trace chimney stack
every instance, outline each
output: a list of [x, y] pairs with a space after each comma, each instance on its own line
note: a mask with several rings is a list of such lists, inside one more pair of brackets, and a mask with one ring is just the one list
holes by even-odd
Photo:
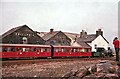
[[50, 29], [50, 33], [52, 34], [54, 30], [55, 29]]
[[81, 33], [80, 31], [80, 36], [81, 38], [86, 36], [87, 34], [88, 33], [84, 30], [83, 29]]
[[102, 35], [103, 37], [103, 31], [100, 29], [99, 28], [96, 32], [96, 36]]

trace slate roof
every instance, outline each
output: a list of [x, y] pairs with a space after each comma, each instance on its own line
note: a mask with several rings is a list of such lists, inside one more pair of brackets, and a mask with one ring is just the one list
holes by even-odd
[[86, 42], [91, 42], [98, 37], [96, 37], [96, 34], [95, 34], [89, 34], [91, 35], [87, 35], [83, 37], [80, 37], [76, 40]]
[[[77, 41], [73, 43], [72, 46], [79, 46], [80, 47], [87, 48], [91, 48], [91, 46], [86, 43], [82, 41]], [[75, 45], [75, 44], [76, 44], [77, 45]]]
[[46, 35], [45, 33], [45, 36], [41, 37], [45, 40], [48, 40], [54, 36], [61, 31], [55, 31], [51, 33], [49, 31]]
[[[55, 31], [52, 33], [53, 35], [50, 34], [50, 32], [37, 32], [40, 33], [44, 34], [45, 35], [41, 37], [46, 40], [50, 39], [50, 38], [55, 35], [60, 31]], [[75, 36], [79, 37], [79, 34], [66, 32], [63, 32], [66, 36], [73, 40], [77, 37]], [[39, 34], [37, 35], [41, 36]], [[48, 38], [49, 39], [47, 39], [47, 38]]]
[[76, 42], [79, 44], [84, 48], [91, 48], [91, 46], [84, 42]]
[[[86, 43], [90, 43], [97, 38], [96, 34], [90, 34], [85, 36], [81, 38], [80, 35], [81, 34], [71, 33], [67, 32], [63, 32], [64, 34], [70, 38], [70, 39], [75, 40], [76, 36], [77, 36], [77, 40], [78, 44], [83, 45], [85, 48], [85, 46], [88, 47], [90, 46]], [[59, 32], [61, 31], [55, 31], [51, 34], [49, 31], [46, 35], [45, 33], [45, 36], [41, 37], [45, 40], [47, 40], [51, 38]], [[102, 36], [107, 43], [109, 43], [106, 39]]]
[[33, 31], [37, 33], [37, 35], [39, 35], [41, 37], [45, 36], [48, 32], [43, 32]]
[[[26, 25], [21, 25], [23, 26], [19, 26], [11, 29], [3, 34], [2, 33], [2, 38], [6, 37], [7, 36], [16, 31], [22, 28], [22, 27], [26, 27], [30, 29], [32, 32], [37, 33], [35, 32], [30, 28]], [[42, 39], [44, 39], [39, 36], [39, 35], [35, 34]]]
[[2, 33], [2, 38], [6, 37], [7, 36], [16, 31], [22, 27], [24, 26], [18, 26], [20, 27], [16, 27], [11, 29], [3, 34]]
[[[96, 34], [91, 34], [87, 35], [81, 38], [80, 36], [77, 40], [80, 41], [87, 42], [85, 43], [90, 43], [97, 38]], [[102, 36], [104, 40], [108, 43], [110, 43], [104, 38], [106, 37]]]
[[80, 35], [75, 33], [63, 32], [65, 35], [69, 37], [69, 38], [74, 40], [76, 37], [76, 36], [79, 37]]

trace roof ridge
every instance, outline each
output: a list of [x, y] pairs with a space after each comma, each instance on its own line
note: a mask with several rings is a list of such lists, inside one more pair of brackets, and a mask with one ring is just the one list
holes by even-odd
[[[53, 34], [51, 34], [49, 31], [47, 34], [44, 35], [44, 36], [42, 37], [44, 40], [49, 40], [52, 37], [55, 36], [57, 33], [59, 33], [60, 31], [53, 31]], [[50, 34], [50, 35], [49, 34]], [[49, 35], [49, 36], [48, 35]]]
[[80, 35], [78, 33], [74, 33], [66, 32], [62, 32], [65, 33], [73, 34], [77, 34]]
[[17, 30], [26, 25], [22, 25], [24, 26], [19, 26], [11, 28], [11, 29], [6, 32], [2, 34], [2, 38], [3, 38]]

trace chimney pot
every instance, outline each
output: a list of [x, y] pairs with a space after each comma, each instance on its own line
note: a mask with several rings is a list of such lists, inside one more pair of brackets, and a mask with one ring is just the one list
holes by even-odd
[[88, 33], [84, 30], [83, 29], [81, 33], [80, 31], [80, 37], [85, 37], [87, 34]]
[[54, 30], [55, 29], [50, 29], [50, 33], [52, 34]]
[[102, 35], [103, 37], [103, 31], [100, 29], [99, 28], [96, 32], [96, 36]]

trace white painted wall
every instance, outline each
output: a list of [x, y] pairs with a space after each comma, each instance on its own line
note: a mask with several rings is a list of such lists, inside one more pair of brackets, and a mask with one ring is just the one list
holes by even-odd
[[96, 43], [97, 47], [102, 47], [106, 49], [107, 51], [108, 47], [108, 44], [100, 34], [96, 39], [92, 41], [93, 42], [88, 44], [92, 47], [92, 50], [93, 52], [96, 51], [95, 46]]

